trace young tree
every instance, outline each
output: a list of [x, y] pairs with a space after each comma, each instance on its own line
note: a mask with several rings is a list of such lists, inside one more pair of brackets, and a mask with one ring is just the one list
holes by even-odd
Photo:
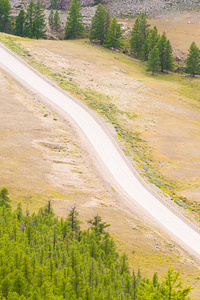
[[91, 41], [96, 40], [100, 42], [101, 46], [102, 45], [104, 40], [106, 29], [106, 22], [107, 14], [105, 9], [104, 9], [102, 4], [100, 3], [97, 8], [94, 16], [92, 19], [89, 38], [90, 40]]
[[23, 36], [24, 34], [24, 29], [25, 15], [25, 11], [22, 9], [21, 9], [17, 17], [16, 16], [16, 20], [14, 30], [14, 34], [18, 36]]
[[65, 39], [76, 38], [82, 35], [84, 29], [82, 19], [82, 15], [80, 12], [80, 4], [79, 0], [72, 0], [70, 9], [66, 24], [65, 31]]
[[55, 30], [58, 30], [60, 27], [60, 18], [58, 10], [56, 10], [53, 21], [54, 22], [54, 26]]
[[193, 41], [189, 49], [189, 54], [187, 55], [186, 64], [186, 72], [193, 76], [193, 78], [196, 74], [200, 74], [200, 50]]
[[68, 227], [70, 228], [72, 235], [72, 237], [74, 237], [74, 233], [78, 234], [80, 230], [80, 225], [81, 221], [78, 218], [78, 212], [76, 208], [76, 206], [72, 207], [68, 217], [67, 220]]
[[3, 32], [9, 32], [11, 23], [10, 15], [11, 11], [11, 8], [9, 0], [0, 0], [0, 31]]
[[48, 20], [49, 25], [52, 29], [54, 25], [54, 14], [53, 9], [51, 9], [48, 19]]
[[110, 48], [120, 48], [122, 46], [121, 37], [122, 35], [120, 26], [117, 22], [117, 21], [116, 17], [114, 17], [111, 22], [106, 35], [105, 38], [104, 42], [104, 46]]
[[160, 69], [160, 61], [159, 52], [156, 46], [154, 46], [154, 47], [151, 51], [149, 55], [149, 58], [147, 64], [147, 71], [151, 71], [152, 73], [152, 75], [157, 71]]

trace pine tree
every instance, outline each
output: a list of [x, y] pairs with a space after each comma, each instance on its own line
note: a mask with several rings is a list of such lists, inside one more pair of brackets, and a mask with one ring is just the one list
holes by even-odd
[[154, 46], [154, 47], [151, 51], [149, 55], [148, 61], [147, 64], [147, 71], [151, 71], [152, 73], [153, 74], [160, 69], [160, 61], [159, 52], [156, 46]]
[[52, 0], [51, 3], [51, 7], [52, 9], [56, 9], [58, 4], [58, 0]]
[[111, 22], [106, 35], [104, 42], [104, 46], [110, 48], [120, 48], [122, 46], [121, 37], [122, 35], [120, 26], [117, 22], [117, 21], [116, 17], [114, 17]]
[[33, 0], [31, 0], [27, 9], [27, 12], [25, 16], [24, 29], [24, 36], [26, 36], [31, 37], [31, 33], [32, 29], [35, 16], [34, 11], [34, 5], [35, 7]]
[[56, 10], [54, 17], [54, 21], [53, 19], [54, 23], [54, 27], [56, 31], [57, 30], [60, 28], [60, 18], [58, 10]]
[[18, 36], [23, 36], [24, 34], [24, 27], [25, 15], [25, 11], [22, 9], [21, 9], [17, 17], [16, 16], [16, 20], [14, 30], [14, 34]]
[[200, 50], [193, 41], [189, 49], [189, 54], [187, 55], [186, 64], [186, 72], [193, 76], [193, 78], [196, 74], [200, 74]]
[[45, 20], [44, 8], [43, 7], [40, 1], [41, 0], [38, 0], [34, 8], [34, 13], [35, 19], [34, 17], [33, 25], [31, 33], [32, 36], [30, 37], [33, 37], [37, 39], [41, 38], [45, 38], [45, 34], [46, 30], [44, 29], [46, 25]]
[[174, 64], [173, 63], [173, 59], [174, 61], [172, 54], [173, 51], [172, 48], [171, 44], [169, 40], [167, 40], [165, 52], [164, 61], [164, 69], [169, 71], [173, 71]]
[[9, 0], [0, 0], [0, 31], [2, 32], [6, 32], [6, 33], [10, 31], [11, 21], [10, 17], [11, 9], [10, 3]]
[[48, 20], [49, 25], [52, 29], [54, 25], [54, 14], [53, 9], [51, 9], [48, 19]]
[[104, 9], [102, 4], [100, 3], [97, 8], [94, 16], [92, 19], [90, 31], [90, 35], [89, 37], [90, 41], [96, 40], [100, 42], [101, 46], [103, 43], [106, 30], [106, 24], [107, 14], [105, 9]]
[[149, 33], [149, 24], [147, 24], [147, 17], [145, 13], [142, 13], [136, 20], [131, 33], [131, 39], [130, 44], [131, 42], [131, 49], [132, 53], [138, 57], [142, 57], [142, 51], [146, 40], [147, 40]]
[[70, 9], [66, 24], [65, 31], [65, 39], [77, 38], [78, 37], [82, 35], [84, 29], [82, 21], [82, 15], [80, 12], [80, 4], [79, 0], [72, 0]]
[[10, 198], [8, 196], [9, 193], [7, 189], [5, 188], [3, 188], [0, 192], [0, 206], [4, 206], [8, 208], [12, 207], [7, 203], [11, 202]]

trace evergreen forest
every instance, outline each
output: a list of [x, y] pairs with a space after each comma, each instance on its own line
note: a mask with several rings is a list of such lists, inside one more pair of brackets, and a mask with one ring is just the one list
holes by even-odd
[[16, 210], [12, 211], [7, 189], [3, 188], [0, 193], [0, 291], [1, 299], [26, 299], [35, 300], [44, 299], [49, 300], [53, 299], [88, 300], [106, 300], [139, 299], [143, 300], [158, 299], [180, 300], [189, 299], [188, 294], [192, 287], [183, 288], [179, 273], [170, 268], [162, 281], [159, 280], [157, 273], [154, 274], [152, 279], [143, 278], [139, 270], [130, 272], [126, 254], [119, 255], [114, 242], [107, 230], [109, 224], [102, 222], [101, 217], [97, 215], [92, 219], [88, 221], [89, 229], [81, 230], [76, 206], [72, 207], [66, 219], [55, 217], [50, 202], [36, 214], [30, 215], [28, 211], [23, 215], [21, 203], [19, 203]]

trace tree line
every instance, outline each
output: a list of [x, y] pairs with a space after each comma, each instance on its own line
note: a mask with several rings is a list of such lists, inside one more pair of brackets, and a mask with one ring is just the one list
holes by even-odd
[[78, 218], [78, 212], [76, 206], [71, 208], [66, 219], [55, 216], [50, 202], [36, 214], [23, 213], [21, 204], [19, 203], [16, 210], [12, 211], [7, 189], [0, 190], [0, 298], [8, 300], [18, 299], [43, 300], [63, 299], [78, 300], [129, 300], [166, 299], [187, 300], [191, 287], [182, 288], [182, 283], [179, 277], [179, 273], [170, 268], [164, 278], [160, 281], [156, 272], [151, 280], [142, 276], [140, 270], [136, 272], [130, 271], [126, 254], [118, 255], [114, 241], [106, 229], [109, 225], [97, 215], [92, 219], [88, 220], [89, 228], [82, 231], [80, 227], [81, 222]]

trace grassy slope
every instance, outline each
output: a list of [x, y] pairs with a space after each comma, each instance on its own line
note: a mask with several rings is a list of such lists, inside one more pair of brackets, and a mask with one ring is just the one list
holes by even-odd
[[[146, 130], [141, 135], [140, 130], [133, 132], [132, 127], [136, 125], [141, 130], [142, 123], [139, 120], [145, 117], [138, 114], [141, 113], [137, 107], [137, 115], [132, 107], [124, 112], [125, 106], [121, 103], [112, 100], [112, 93], [106, 96], [98, 87], [97, 84], [93, 87], [82, 84], [77, 74], [76, 68], [69, 67], [68, 69], [61, 66], [59, 76], [53, 75], [59, 56], [63, 55], [64, 59], [68, 59], [64, 56], [68, 53], [74, 64], [74, 56], [77, 60], [81, 59], [92, 66], [91, 61], [96, 59], [108, 69], [113, 66], [118, 68], [117, 71], [127, 75], [125, 80], [136, 78], [138, 82], [144, 83], [146, 94], [151, 98], [145, 98], [151, 101], [153, 92], [162, 99], [161, 89], [164, 89], [166, 93], [170, 90], [170, 95], [177, 95], [186, 101], [185, 95], [195, 86], [194, 100], [198, 100], [199, 90], [199, 81], [193, 81], [189, 78], [182, 77], [172, 74], [167, 77], [160, 74], [155, 79], [146, 74], [143, 64], [117, 53], [112, 52], [89, 44], [82, 41], [69, 42], [33, 41], [22, 39], [23, 45], [31, 55], [30, 62], [41, 71], [60, 83], [66, 88], [88, 103], [91, 107], [99, 112], [102, 116], [106, 114], [107, 118], [115, 127], [121, 144], [130, 156], [133, 161], [137, 161], [140, 167], [148, 167], [149, 174], [151, 175], [151, 168], [159, 172], [159, 167], [153, 156], [152, 145], [144, 141]], [[148, 272], [149, 268], [156, 267], [157, 271], [162, 273], [165, 268], [166, 264], [175, 264], [177, 268], [183, 269], [184, 278], [198, 287], [198, 271], [191, 262], [188, 263], [186, 257], [179, 253], [174, 253], [172, 246], [157, 237], [155, 232], [140, 224], [140, 230], [134, 232], [134, 240], [130, 235], [130, 229], [135, 221], [130, 218], [130, 226], [125, 225], [121, 222], [114, 228], [112, 233], [115, 235], [120, 251], [127, 250], [132, 265], [137, 266], [141, 266], [141, 269]], [[112, 219], [113, 210], [107, 210], [105, 206], [99, 209], [101, 216], [106, 211], [108, 221], [117, 222]], [[51, 49], [51, 54], [55, 52], [56, 58], [56, 64], [50, 60], [46, 49]], [[123, 219], [127, 218], [126, 214], [122, 211], [115, 212], [117, 220], [123, 216]], [[190, 103], [196, 112], [198, 106], [197, 102], [193, 102], [189, 99], [186, 100]], [[22, 51], [11, 42], [10, 44], [17, 49], [18, 53], [24, 55], [23, 48]], [[153, 178], [153, 180], [161, 180], [163, 183], [165, 179], [160, 173], [159, 178]], [[134, 152], [131, 146], [132, 142], [138, 150]], [[119, 81], [111, 82], [111, 84], [119, 84]], [[194, 293], [194, 298], [198, 293], [198, 289]], [[88, 218], [86, 211], [83, 217]], [[120, 238], [123, 231], [124, 239]], [[142, 99], [140, 90], [138, 96]], [[64, 49], [61, 54], [60, 49]], [[151, 89], [156, 86], [156, 90]], [[87, 210], [92, 211], [91, 207]], [[172, 100], [173, 104], [176, 99]], [[160, 247], [161, 251], [157, 252]], [[74, 79], [71, 82], [70, 78]], [[134, 250], [135, 255], [132, 255]]]

